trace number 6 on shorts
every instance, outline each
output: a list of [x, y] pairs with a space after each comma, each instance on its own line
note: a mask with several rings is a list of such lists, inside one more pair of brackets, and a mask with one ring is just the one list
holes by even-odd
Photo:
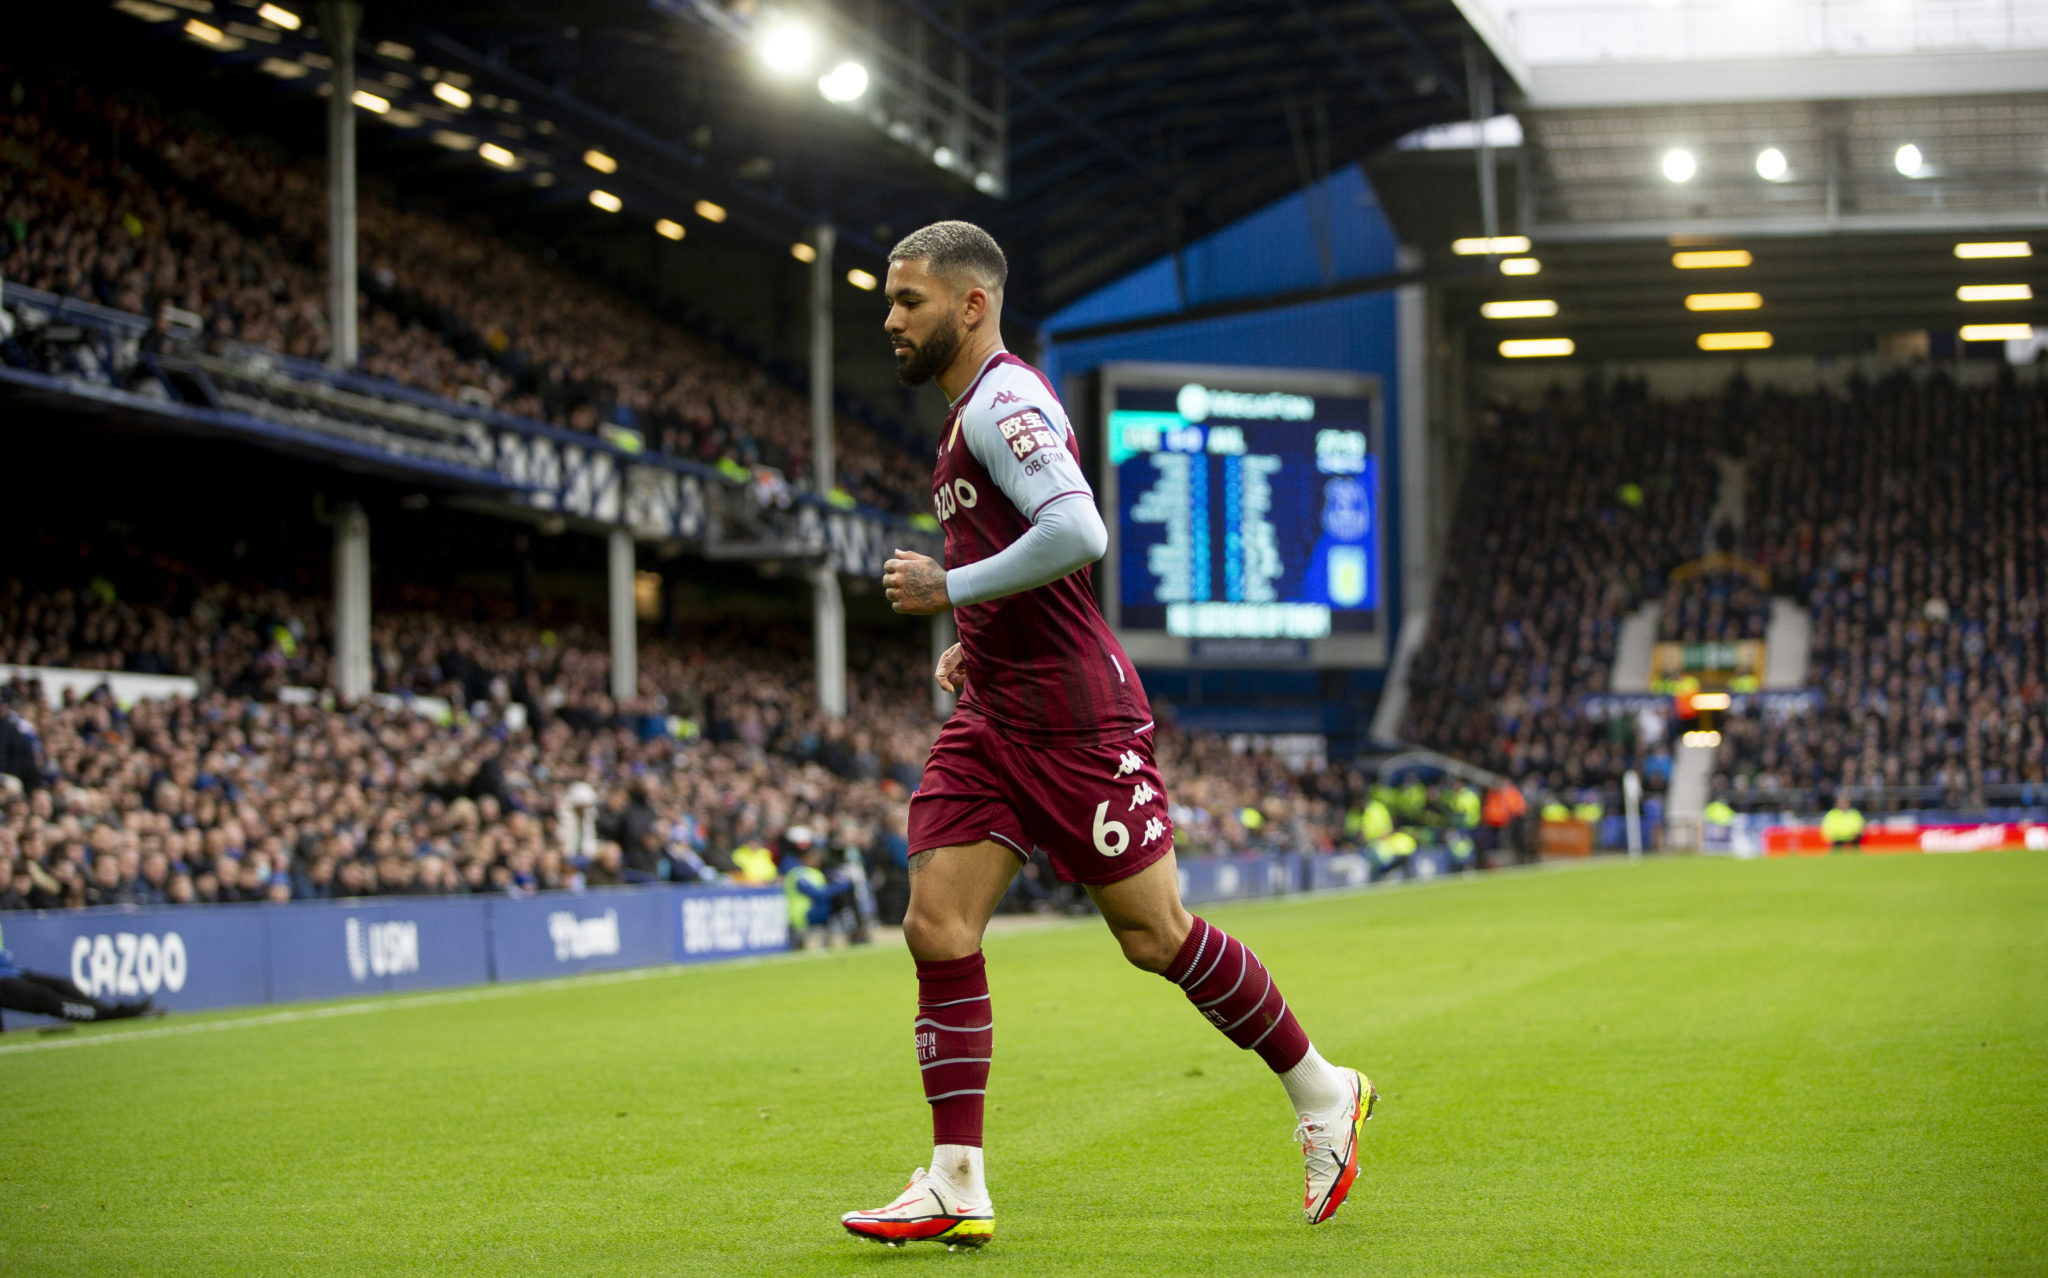
[[1106, 800], [1099, 804], [1095, 812], [1092, 834], [1096, 850], [1106, 857], [1118, 856], [1127, 849], [1130, 839], [1129, 829], [1124, 823], [1106, 819], [1110, 801]]

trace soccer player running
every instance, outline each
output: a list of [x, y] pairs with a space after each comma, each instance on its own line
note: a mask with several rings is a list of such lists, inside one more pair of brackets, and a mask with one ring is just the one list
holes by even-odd
[[892, 1203], [842, 1216], [848, 1231], [886, 1244], [922, 1240], [977, 1246], [993, 1237], [993, 1209], [983, 1174], [983, 1112], [992, 1056], [993, 1015], [981, 946], [986, 925], [1033, 846], [1044, 848], [1061, 878], [1083, 883], [1131, 964], [1169, 979], [1232, 1043], [1257, 1052], [1286, 1088], [1306, 1165], [1305, 1220], [1326, 1221], [1342, 1203], [1358, 1171], [1358, 1139], [1378, 1097], [1367, 1077], [1323, 1061], [1257, 955], [1181, 905], [1165, 787], [1154, 761], [1152, 713], [1136, 672], [1096, 607], [1089, 566], [1104, 553], [1107, 539], [1067, 416], [1044, 375], [1003, 349], [998, 325], [1008, 264], [998, 244], [977, 226], [948, 220], [910, 234], [890, 253], [887, 322], [901, 381], [913, 387], [935, 379], [951, 401], [935, 465], [934, 495], [948, 567], [903, 549], [885, 564], [884, 593], [900, 614], [955, 613], [960, 641], [941, 656], [935, 678], [961, 699], [931, 750], [909, 817], [911, 897], [903, 928], [920, 984], [913, 1040], [934, 1127], [934, 1155]]

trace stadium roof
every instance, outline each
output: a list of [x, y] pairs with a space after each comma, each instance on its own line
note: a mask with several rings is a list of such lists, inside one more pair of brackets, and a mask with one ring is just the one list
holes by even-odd
[[[632, 209], [712, 200], [769, 246], [784, 247], [822, 214], [844, 230], [851, 264], [871, 266], [893, 238], [941, 215], [977, 220], [1000, 236], [1017, 266], [1011, 300], [1025, 316], [1041, 316], [1421, 127], [1469, 115], [1464, 47], [1470, 28], [1452, 0], [842, 0], [790, 10], [816, 22], [828, 59], [844, 53], [915, 84], [904, 119], [883, 120], [875, 107], [835, 109], [808, 82], [775, 82], [747, 44], [778, 11], [743, 0], [454, 0], [431, 6], [367, 5], [358, 50], [363, 87], [388, 99], [383, 124], [441, 142], [472, 170], [484, 142], [509, 149], [533, 198], [582, 199], [598, 176], [576, 162], [584, 147], [601, 147], [621, 165], [604, 183]], [[322, 81], [313, 2], [278, 0], [294, 28], [261, 17], [256, 0], [116, 0], [112, 7], [170, 34], [212, 45], [216, 61], [271, 73], [284, 87], [310, 90]], [[918, 150], [949, 118], [967, 140]], [[1000, 144], [991, 160], [968, 155], [991, 137]], [[468, 103], [433, 96], [450, 79]]]

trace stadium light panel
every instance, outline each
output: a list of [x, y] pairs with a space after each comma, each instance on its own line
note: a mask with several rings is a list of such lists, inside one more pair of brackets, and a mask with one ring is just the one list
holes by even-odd
[[1453, 241], [1452, 250], [1454, 254], [1463, 256], [1520, 254], [1529, 252], [1531, 241], [1524, 236], [1497, 236], [1490, 239], [1483, 237], [1460, 238]]
[[591, 168], [605, 174], [615, 173], [618, 169], [618, 162], [608, 154], [599, 149], [593, 148], [586, 151], [582, 157], [584, 163]]
[[1706, 748], [1718, 747], [1722, 740], [1721, 733], [1713, 730], [1693, 730], [1683, 734], [1682, 743], [1687, 746]]
[[654, 228], [658, 234], [672, 241], [679, 241], [685, 238], [686, 228], [681, 224], [671, 219], [664, 218], [657, 220], [654, 224]]
[[1697, 161], [1690, 151], [1683, 148], [1673, 148], [1665, 153], [1662, 159], [1661, 167], [1664, 178], [1674, 183], [1683, 183], [1689, 181], [1697, 171]]
[[1764, 303], [1760, 294], [1753, 292], [1733, 292], [1729, 293], [1701, 293], [1688, 295], [1685, 300], [1686, 308], [1691, 311], [1712, 311], [1757, 309]]
[[954, 160], [954, 154], [950, 147], [938, 146], [932, 151], [932, 159], [935, 165], [942, 168], [950, 168]]
[[872, 291], [879, 285], [876, 277], [867, 271], [857, 268], [853, 268], [847, 272], [847, 281], [856, 287], [865, 291]]
[[309, 73], [309, 69], [301, 64], [272, 56], [264, 60], [259, 66], [258, 70], [281, 79], [292, 80], [302, 78]]
[[467, 91], [444, 80], [434, 84], [433, 93], [436, 98], [449, 105], [459, 109], [467, 109], [472, 103], [472, 97]]
[[1955, 293], [1959, 301], [1969, 302], [2032, 300], [2033, 294], [2030, 284], [2013, 284], [1961, 285]]
[[1769, 181], [1777, 181], [1785, 176], [1789, 166], [1784, 153], [1776, 147], [1770, 147], [1759, 152], [1756, 158], [1755, 167], [1758, 176]]
[[458, 151], [468, 151], [476, 146], [477, 140], [474, 136], [451, 130], [437, 130], [431, 136], [431, 141], [448, 149]]
[[814, 246], [805, 242], [796, 242], [791, 245], [790, 250], [792, 257], [799, 261], [807, 264], [815, 262], [817, 258], [817, 252]]
[[514, 167], [517, 161], [513, 152], [494, 143], [484, 142], [478, 148], [479, 156], [495, 166], [508, 169]]
[[258, 16], [274, 25], [286, 30], [297, 31], [302, 24], [302, 20], [296, 13], [271, 3], [264, 3], [258, 7]]
[[222, 30], [198, 19], [194, 18], [187, 21], [183, 29], [188, 36], [200, 42], [216, 47], [224, 47], [229, 39]]
[[1558, 312], [1558, 304], [1553, 300], [1498, 301], [1483, 304], [1480, 309], [1482, 317], [1490, 319], [1513, 319], [1554, 317]]
[[807, 22], [784, 15], [770, 18], [763, 24], [756, 41], [757, 56], [770, 71], [783, 76], [794, 76], [806, 72], [817, 58], [818, 42], [815, 30]]
[[1674, 267], [1682, 270], [1740, 268], [1752, 265], [1752, 255], [1747, 250], [1700, 250], [1676, 252], [1672, 259]]
[[1910, 178], [1921, 175], [1924, 163], [1923, 155], [1917, 146], [1911, 143], [1906, 143], [1897, 148], [1894, 158], [1895, 169], [1901, 174]]
[[379, 115], [387, 114], [391, 108], [389, 100], [366, 90], [358, 89], [351, 96], [351, 101], [358, 107]]
[[617, 195], [601, 189], [594, 189], [589, 193], [588, 200], [592, 205], [608, 212], [615, 213], [620, 212], [623, 206], [622, 201]]
[[146, 22], [159, 23], [170, 21], [178, 16], [178, 11], [171, 6], [155, 3], [151, 0], [116, 0], [114, 8]]
[[855, 61], [847, 61], [841, 63], [821, 77], [818, 82], [819, 91], [824, 98], [835, 103], [850, 103], [862, 97], [869, 85], [869, 73], [863, 65]]
[[1960, 259], [1982, 259], [2032, 257], [2031, 245], [2027, 242], [1967, 242], [1955, 244], [1954, 255]]
[[723, 223], [727, 217], [727, 210], [722, 206], [708, 200], [698, 200], [694, 206], [694, 211], [699, 217], [714, 223]]
[[375, 47], [376, 54], [383, 59], [399, 61], [411, 61], [416, 53], [411, 46], [392, 41], [381, 41]]
[[1991, 341], [2028, 340], [2034, 337], [2034, 329], [2029, 323], [1967, 324], [1960, 329], [1959, 335], [1963, 341]]
[[1696, 340], [1699, 350], [1713, 352], [1769, 349], [1773, 344], [1773, 335], [1768, 332], [1743, 332], [1701, 333]]
[[1539, 273], [1541, 269], [1540, 260], [1533, 257], [1514, 257], [1503, 259], [1500, 263], [1501, 274], [1512, 276], [1531, 276]]
[[1575, 350], [1575, 343], [1570, 338], [1547, 338], [1543, 339], [1513, 339], [1500, 342], [1499, 353], [1506, 358], [1556, 357], [1572, 355]]
[[1725, 692], [1704, 692], [1695, 694], [1692, 699], [1692, 705], [1696, 710], [1725, 711], [1732, 706], [1732, 696]]

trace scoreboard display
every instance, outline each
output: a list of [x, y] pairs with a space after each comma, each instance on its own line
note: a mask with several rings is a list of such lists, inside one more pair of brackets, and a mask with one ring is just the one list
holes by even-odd
[[1111, 539], [1101, 572], [1104, 611], [1135, 659], [1154, 664], [1225, 662], [1354, 666], [1384, 664], [1382, 516], [1382, 395], [1374, 377], [1313, 371], [1150, 364], [1110, 364], [1102, 369], [1100, 494]]

